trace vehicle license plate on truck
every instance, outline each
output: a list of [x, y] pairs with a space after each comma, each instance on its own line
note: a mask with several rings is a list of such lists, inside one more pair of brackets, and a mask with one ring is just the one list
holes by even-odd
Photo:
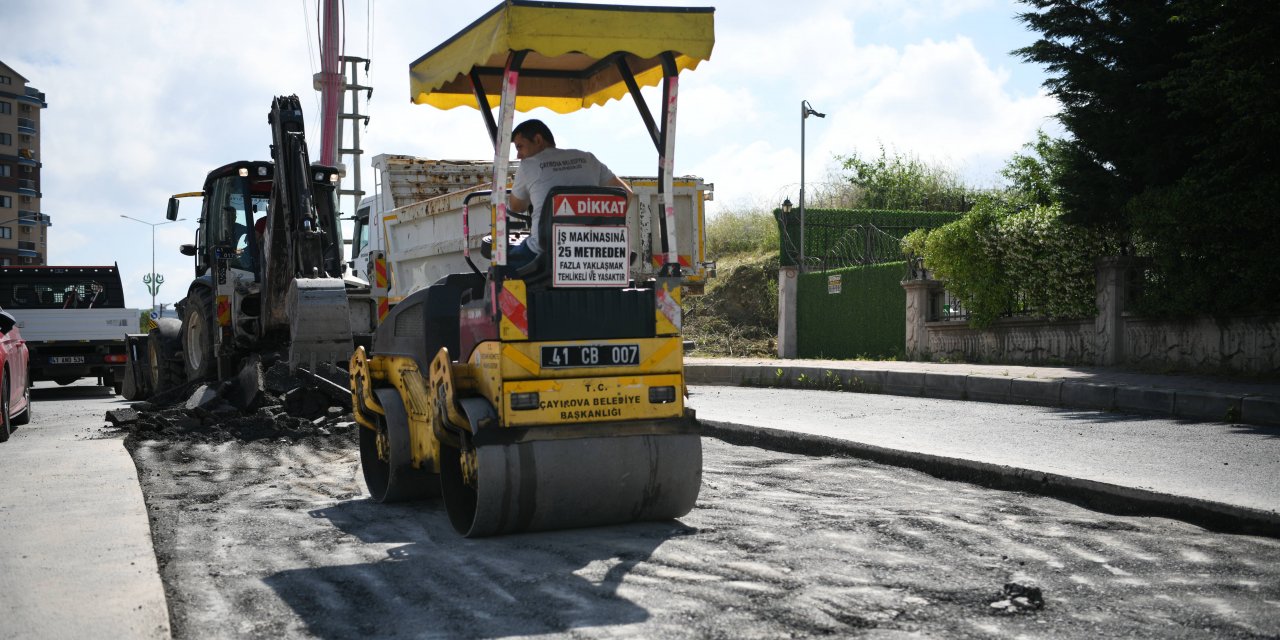
[[605, 344], [603, 345], [545, 346], [541, 350], [541, 367], [548, 368], [599, 367], [639, 365], [639, 344]]
[[49, 360], [50, 364], [82, 364], [86, 361], [83, 356], [59, 356], [57, 357], [50, 357]]

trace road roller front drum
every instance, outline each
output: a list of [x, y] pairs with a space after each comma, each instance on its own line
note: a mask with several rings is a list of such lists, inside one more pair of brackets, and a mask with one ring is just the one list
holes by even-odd
[[698, 434], [671, 434], [536, 440], [504, 444], [488, 444], [465, 449], [442, 448], [441, 489], [451, 523], [462, 536], [477, 537], [525, 531], [538, 531], [678, 518], [691, 511], [700, 489], [702, 460]]

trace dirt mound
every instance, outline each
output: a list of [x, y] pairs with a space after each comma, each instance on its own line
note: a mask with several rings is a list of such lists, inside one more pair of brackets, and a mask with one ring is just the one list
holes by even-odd
[[769, 356], [774, 354], [777, 319], [777, 287], [778, 259], [776, 255], [763, 255], [736, 261], [726, 260], [720, 276], [713, 281], [705, 295], [686, 299], [684, 335], [697, 345], [691, 355], [710, 357], [722, 356], [737, 357]]

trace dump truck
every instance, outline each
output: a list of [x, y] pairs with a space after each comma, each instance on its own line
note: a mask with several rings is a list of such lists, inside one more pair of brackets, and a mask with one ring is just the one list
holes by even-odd
[[[699, 494], [702, 464], [699, 425], [685, 404], [681, 303], [685, 267], [681, 262], [673, 157], [679, 73], [709, 59], [713, 42], [713, 8], [617, 6], [507, 0], [410, 65], [411, 101], [441, 108], [472, 106], [480, 112], [495, 151], [487, 184], [459, 190], [411, 205], [422, 220], [415, 237], [389, 241], [391, 252], [417, 251], [421, 266], [415, 281], [438, 278], [390, 305], [366, 348], [357, 346], [348, 369], [364, 481], [373, 499], [383, 503], [440, 496], [453, 528], [467, 537], [675, 518], [689, 513]], [[535, 227], [522, 226], [508, 209], [506, 190], [514, 113], [540, 107], [570, 113], [631, 95], [658, 155], [656, 273], [636, 268], [638, 239], [621, 214], [629, 200], [624, 190], [589, 186], [552, 189]], [[513, 273], [506, 263], [509, 234], [539, 234], [545, 252]], [[661, 85], [663, 97], [656, 119], [643, 100], [641, 87]], [[489, 260], [478, 261], [473, 226], [490, 237]]]
[[286, 351], [290, 365], [314, 371], [319, 363], [346, 364], [352, 352], [355, 332], [369, 333], [373, 320], [367, 297], [347, 295], [364, 284], [344, 275], [343, 246], [336, 194], [339, 169], [309, 162], [302, 111], [297, 95], [275, 97], [267, 118], [272, 130], [271, 161], [236, 161], [210, 171], [201, 190], [170, 197], [165, 217], [176, 221], [181, 197], [203, 197], [195, 243], [181, 246], [182, 254], [193, 257], [195, 274], [177, 307], [179, 319], [161, 318], [145, 339], [130, 339], [131, 395], [137, 398], [191, 381], [225, 379], [237, 373], [245, 356], [270, 350]]
[[100, 384], [119, 394], [124, 377], [126, 335], [137, 331], [141, 310], [125, 307], [123, 290], [118, 265], [89, 266], [0, 266], [0, 306], [16, 319], [30, 353], [29, 375], [32, 381], [51, 380], [61, 385], [70, 384], [81, 378], [96, 378]]
[[[353, 221], [351, 273], [370, 282], [371, 292], [381, 316], [411, 292], [422, 289], [448, 274], [467, 270], [473, 265], [482, 272], [488, 268], [491, 259], [482, 252], [490, 228], [481, 220], [488, 215], [486, 201], [476, 193], [486, 193], [493, 170], [493, 162], [470, 160], [440, 160], [393, 154], [378, 154], [371, 160], [375, 173], [376, 194], [363, 199]], [[704, 236], [706, 203], [713, 199], [715, 186], [694, 175], [673, 179], [679, 247], [677, 252], [686, 293], [702, 293], [708, 277], [714, 276], [715, 262], [706, 260]], [[637, 196], [625, 215], [630, 238], [635, 238], [633, 276], [642, 279], [656, 275], [663, 263], [657, 177], [623, 177]], [[460, 231], [467, 222], [467, 238]]]

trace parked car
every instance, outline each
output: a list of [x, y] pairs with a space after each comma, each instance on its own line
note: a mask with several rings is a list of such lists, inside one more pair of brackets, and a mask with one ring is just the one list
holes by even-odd
[[27, 424], [31, 417], [30, 382], [28, 367], [29, 361], [28, 350], [15, 318], [7, 312], [0, 310], [0, 378], [0, 442], [7, 442], [13, 426]]

